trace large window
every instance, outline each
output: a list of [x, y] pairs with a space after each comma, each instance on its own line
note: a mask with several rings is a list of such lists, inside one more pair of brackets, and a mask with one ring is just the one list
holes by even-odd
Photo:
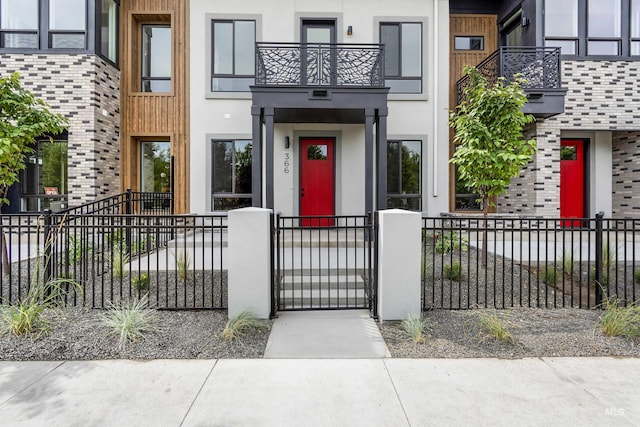
[[546, 0], [544, 13], [545, 19], [545, 46], [560, 47], [563, 55], [568, 55], [584, 57], [589, 56], [622, 56], [626, 57], [640, 55], [640, 6], [638, 0]]
[[545, 2], [545, 35], [546, 39], [545, 44], [549, 47], [560, 47], [563, 55], [575, 55], [578, 51], [578, 0], [560, 0], [548, 1]]
[[588, 40], [587, 53], [590, 55], [620, 55], [621, 51], [621, 26], [622, 22], [621, 7], [621, 0], [588, 0]]
[[48, 44], [50, 48], [59, 49], [86, 49], [86, 28], [87, 24], [86, 19], [86, 0], [49, 0], [49, 40]]
[[142, 37], [142, 56], [141, 61], [142, 67], [141, 71], [142, 87], [142, 92], [171, 92], [172, 45], [171, 40], [171, 29], [170, 25], [150, 24], [141, 25]]
[[0, 0], [0, 48], [12, 48], [35, 49], [39, 48], [38, 37], [38, 0]]
[[67, 140], [43, 140], [38, 142], [34, 152], [27, 160], [26, 167], [21, 173], [20, 181], [21, 197], [21, 211], [35, 212], [50, 208], [54, 210], [64, 209], [67, 200], [68, 184], [67, 172], [68, 168]]
[[101, 0], [100, 43], [100, 48], [99, 52], [105, 57], [115, 63], [118, 62], [118, 27], [119, 5], [113, 0]]
[[141, 189], [143, 192], [166, 193], [171, 191], [171, 165], [170, 142], [166, 141], [142, 141], [141, 146]]
[[228, 210], [251, 206], [252, 186], [252, 142], [248, 140], [213, 140], [212, 145], [212, 210]]
[[249, 86], [254, 83], [255, 75], [255, 56], [256, 24], [254, 20], [212, 20], [212, 72], [211, 91], [216, 92], [220, 91], [227, 92], [249, 91]]
[[405, 140], [403, 141], [389, 141], [387, 149], [387, 202], [388, 208], [399, 208], [417, 211], [421, 211], [421, 174], [422, 142], [418, 140]]
[[385, 46], [385, 81], [392, 93], [422, 93], [422, 23], [380, 23], [380, 43]]

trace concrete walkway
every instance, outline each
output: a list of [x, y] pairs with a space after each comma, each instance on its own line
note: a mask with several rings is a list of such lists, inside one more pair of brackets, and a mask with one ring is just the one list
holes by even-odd
[[516, 360], [482, 359], [371, 359], [193, 360], [58, 362], [0, 362], [0, 424], [10, 426], [232, 426], [404, 426], [451, 425], [524, 426], [528, 425], [581, 426], [599, 425], [626, 426], [640, 425], [640, 358], [537, 358]]
[[327, 311], [279, 312], [273, 324], [269, 339], [264, 353], [264, 358], [315, 358], [319, 359], [336, 358], [373, 358], [390, 357], [389, 351], [379, 329], [367, 310], [335, 310]]

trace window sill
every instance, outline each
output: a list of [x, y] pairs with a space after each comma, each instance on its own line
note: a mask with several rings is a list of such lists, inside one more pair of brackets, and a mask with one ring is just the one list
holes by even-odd
[[252, 95], [251, 92], [205, 92], [205, 99], [252, 99]]
[[425, 101], [429, 99], [426, 93], [415, 94], [401, 93], [388, 93], [388, 101]]

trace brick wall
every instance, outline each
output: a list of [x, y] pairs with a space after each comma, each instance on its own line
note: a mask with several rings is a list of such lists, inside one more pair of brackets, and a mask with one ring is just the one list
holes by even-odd
[[120, 192], [119, 153], [120, 110], [119, 93], [119, 71], [96, 55], [88, 54], [69, 55], [65, 54], [37, 54], [0, 54], [0, 74], [6, 76], [15, 71], [20, 73], [23, 85], [52, 106], [55, 111], [61, 113], [69, 119], [68, 140], [68, 166], [69, 205], [73, 206]]
[[[638, 88], [640, 72], [640, 61], [568, 61], [562, 60], [563, 85], [567, 90], [565, 101], [565, 113], [536, 123], [536, 136], [539, 149], [534, 160], [519, 177], [513, 181], [505, 197], [500, 198], [498, 211], [506, 213], [524, 213], [559, 217], [560, 197], [560, 179], [559, 150], [562, 131], [615, 131], [628, 131], [633, 133], [622, 132], [620, 138], [626, 135], [636, 135], [635, 142], [640, 128], [640, 92]], [[629, 207], [622, 206], [625, 196], [621, 196], [636, 176], [630, 173], [620, 173], [620, 161], [615, 156], [624, 156], [624, 153], [615, 154], [616, 146], [636, 144], [619, 140], [618, 144], [614, 143], [614, 175], [618, 169], [619, 176], [614, 186], [613, 214], [629, 211]], [[640, 215], [640, 211], [634, 211], [636, 216]]]
[[627, 218], [636, 218], [640, 217], [640, 131], [632, 132], [614, 132], [612, 139], [613, 195], [613, 215], [616, 217]]

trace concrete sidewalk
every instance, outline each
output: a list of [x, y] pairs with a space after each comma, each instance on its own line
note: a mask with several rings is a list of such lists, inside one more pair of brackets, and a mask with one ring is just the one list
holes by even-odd
[[2, 425], [41, 426], [99, 425], [111, 426], [230, 426], [330, 426], [517, 425], [594, 425], [625, 426], [640, 425], [640, 358], [532, 358], [516, 360], [482, 359], [376, 359], [180, 360], [61, 362], [0, 362], [0, 409]]

